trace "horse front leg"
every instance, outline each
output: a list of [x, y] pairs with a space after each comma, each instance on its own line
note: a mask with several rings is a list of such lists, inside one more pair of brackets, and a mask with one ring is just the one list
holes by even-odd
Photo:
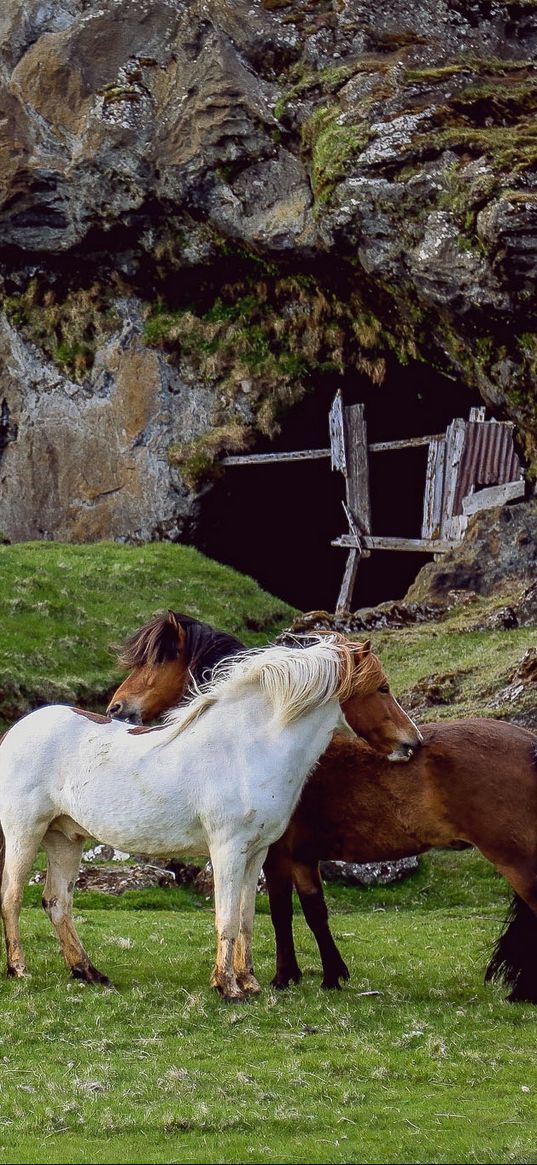
[[234, 966], [237, 981], [244, 992], [248, 994], [257, 994], [261, 991], [261, 987], [254, 973], [252, 954], [252, 941], [257, 887], [260, 871], [268, 850], [264, 848], [262, 852], [250, 857], [246, 866], [243, 888], [240, 901], [240, 919], [239, 932], [235, 949]]
[[233, 847], [213, 845], [210, 850], [214, 878], [215, 922], [217, 933], [217, 951], [214, 969], [210, 980], [211, 986], [218, 990], [227, 1002], [240, 1002], [247, 998], [247, 993], [238, 981], [235, 969], [235, 951], [240, 925], [240, 908], [241, 896], [247, 862], [245, 854], [238, 849], [240, 842]]
[[270, 985], [279, 989], [287, 988], [292, 981], [298, 983], [302, 974], [297, 962], [293, 937], [293, 892], [292, 861], [286, 846], [277, 842], [269, 848], [263, 867], [266, 881], [271, 917], [275, 934], [276, 948], [276, 972]]
[[340, 979], [349, 980], [350, 973], [335, 943], [329, 927], [328, 914], [318, 862], [293, 862], [293, 878], [307, 923], [314, 935], [318, 945], [323, 967], [323, 978], [321, 986], [326, 989], [333, 988], [341, 988]]
[[81, 943], [72, 919], [72, 906], [75, 883], [79, 872], [84, 840], [71, 840], [59, 831], [48, 829], [42, 843], [47, 855], [47, 871], [42, 904], [57, 934], [65, 961], [73, 977], [85, 981], [110, 986], [110, 980], [94, 966]]

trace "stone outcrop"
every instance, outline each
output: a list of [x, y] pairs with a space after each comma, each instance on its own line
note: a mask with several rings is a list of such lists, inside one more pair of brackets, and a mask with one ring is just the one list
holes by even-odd
[[[453, 550], [423, 567], [407, 593], [406, 599], [409, 603], [442, 602], [449, 598], [449, 593], [455, 590], [469, 591], [474, 594], [491, 595], [521, 580], [533, 583], [537, 575], [537, 499], [529, 502], [496, 508], [478, 513], [471, 518], [463, 542]], [[513, 625], [532, 625], [536, 614], [528, 594], [521, 622], [515, 621]]]
[[532, 0], [422, 0], [371, 5], [363, 0], [101, 0], [5, 0], [0, 18], [0, 215], [2, 327], [0, 337], [0, 530], [9, 538], [180, 538], [193, 526], [198, 500], [220, 452], [248, 447], [260, 432], [270, 436], [302, 393], [314, 390], [319, 370], [365, 374], [380, 392], [387, 367], [418, 358], [471, 386], [499, 416], [512, 418], [531, 477], [537, 474], [537, 331], [533, 296], [537, 263], [537, 136], [535, 129], [537, 10]]

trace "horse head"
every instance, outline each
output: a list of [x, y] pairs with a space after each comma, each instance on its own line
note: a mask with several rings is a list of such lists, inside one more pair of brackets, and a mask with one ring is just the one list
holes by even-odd
[[355, 680], [352, 692], [341, 704], [349, 726], [375, 750], [385, 755], [392, 761], [408, 761], [422, 742], [422, 737], [417, 727], [401, 707], [391, 692], [389, 682], [378, 657], [371, 652], [371, 642], [368, 640], [354, 647]]
[[174, 706], [180, 702], [190, 681], [189, 664], [186, 652], [186, 633], [180, 621], [173, 611], [168, 611], [166, 615], [158, 615], [128, 639], [124, 647], [119, 653], [119, 661], [122, 666], [131, 669], [128, 676], [115, 691], [107, 708], [107, 715], [136, 724], [141, 724], [153, 720], [165, 709]]
[[130, 671], [126, 678], [114, 692], [107, 709], [108, 715], [137, 724], [148, 723], [181, 702], [192, 682], [200, 683], [207, 678], [215, 664], [225, 656], [230, 656], [244, 649], [244, 645], [233, 636], [187, 615], [170, 610], [156, 616], [130, 637], [123, 648], [118, 651], [118, 662]]

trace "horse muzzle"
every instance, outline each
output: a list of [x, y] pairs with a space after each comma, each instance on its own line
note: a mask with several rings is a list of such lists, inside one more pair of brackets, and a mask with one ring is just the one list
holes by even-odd
[[107, 714], [113, 718], [129, 724], [138, 726], [142, 724], [142, 719], [137, 709], [129, 706], [120, 701], [116, 701], [108, 706], [107, 710]]
[[388, 761], [403, 763], [407, 762], [413, 757], [414, 753], [421, 744], [422, 742], [421, 733], [418, 738], [413, 742], [405, 741], [397, 745], [388, 756]]

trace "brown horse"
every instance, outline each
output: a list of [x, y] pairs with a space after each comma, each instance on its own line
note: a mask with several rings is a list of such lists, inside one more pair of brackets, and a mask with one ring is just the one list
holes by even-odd
[[[319, 858], [367, 862], [404, 857], [462, 839], [476, 846], [508, 881], [516, 892], [506, 930], [498, 941], [485, 978], [503, 978], [511, 989], [510, 1000], [537, 1001], [537, 738], [527, 730], [504, 722], [486, 719], [471, 719], [422, 725], [423, 746], [406, 766], [392, 766], [361, 741], [334, 740], [310, 778], [284, 836], [270, 847], [264, 867], [277, 946], [277, 966], [273, 985], [282, 988], [301, 978], [292, 940], [292, 890], [295, 886], [307, 921], [317, 940], [323, 965], [323, 987], [336, 987], [350, 974], [331, 936], [319, 869]], [[353, 723], [351, 700], [345, 709], [348, 722]]]
[[137, 724], [145, 723], [152, 720], [181, 701], [192, 679], [199, 683], [209, 676], [215, 664], [223, 658], [245, 650], [244, 645], [235, 637], [198, 620], [170, 610], [164, 615], [158, 615], [131, 636], [119, 652], [118, 659], [121, 666], [130, 670], [127, 678], [116, 690], [107, 709], [109, 715]]
[[[202, 682], [217, 662], [246, 649], [236, 638], [182, 614], [170, 611], [164, 615], [158, 616], [130, 638], [119, 656], [120, 662], [133, 669], [111, 698], [106, 712], [113, 717], [145, 723], [177, 704], [183, 696], [191, 681]], [[421, 743], [421, 735], [390, 692], [389, 684], [378, 657], [370, 652], [370, 641], [362, 644], [357, 694], [353, 701], [353, 728], [373, 747], [393, 760], [407, 760]], [[295, 643], [308, 643], [307, 637], [288, 637]]]
[[[463, 839], [477, 846], [507, 879], [515, 891], [512, 908], [488, 966], [485, 979], [502, 978], [510, 989], [509, 999], [537, 1002], [537, 792], [536, 737], [524, 729], [489, 719], [446, 722], [422, 726], [424, 744], [406, 766], [394, 766], [361, 741], [335, 740], [308, 781], [285, 835], [270, 848], [264, 867], [277, 945], [276, 987], [284, 987], [301, 977], [292, 940], [292, 890], [295, 885], [307, 921], [317, 939], [323, 965], [323, 987], [335, 987], [350, 975], [330, 933], [319, 868], [319, 858], [364, 862], [405, 856]], [[142, 651], [135, 669], [112, 699], [110, 710], [122, 692], [123, 708], [132, 708], [130, 692], [135, 690], [137, 714], [144, 720], [169, 708], [169, 668], [159, 681], [159, 651], [153, 651], [151, 701], [147, 701], [139, 681], [147, 662]], [[167, 664], [171, 662], [170, 634], [177, 644], [176, 672], [189, 673], [179, 626], [184, 616], [167, 616], [171, 630], [160, 630], [168, 642]], [[346, 719], [359, 735], [364, 735], [364, 705], [353, 699], [345, 704]], [[219, 633], [205, 625], [208, 640]], [[159, 637], [153, 620], [153, 641]], [[144, 628], [130, 642], [144, 635]]]

